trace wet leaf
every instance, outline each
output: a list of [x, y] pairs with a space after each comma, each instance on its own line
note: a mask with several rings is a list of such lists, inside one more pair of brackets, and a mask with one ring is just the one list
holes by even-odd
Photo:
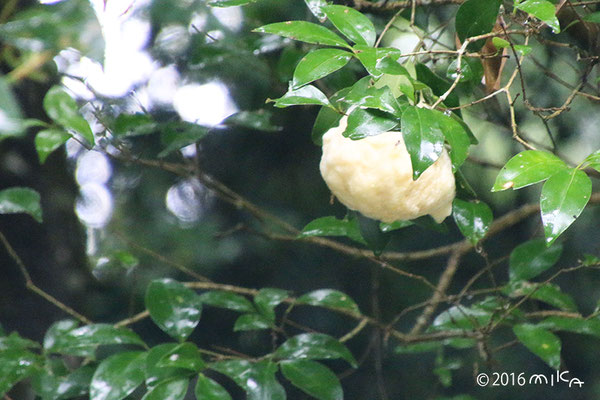
[[220, 385], [211, 379], [206, 377], [202, 373], [198, 377], [194, 392], [197, 400], [231, 400], [231, 397], [227, 391]]
[[511, 158], [501, 170], [497, 177], [492, 190], [493, 192], [505, 190], [510, 188], [517, 189], [543, 181], [560, 171], [568, 169], [566, 165], [560, 158], [550, 153], [536, 150], [528, 150], [520, 153]]
[[565, 169], [550, 177], [543, 186], [540, 199], [540, 203], [542, 218], [547, 245], [552, 244], [575, 220], [581, 213], [587, 204], [590, 198], [592, 190], [592, 184], [590, 179], [583, 171], [576, 169]]
[[344, 136], [353, 140], [359, 140], [369, 136], [374, 136], [389, 131], [398, 125], [398, 121], [391, 115], [377, 110], [369, 109], [364, 109], [357, 107], [348, 116], [347, 128], [343, 134]]
[[[460, 7], [456, 15], [455, 25], [457, 35], [462, 43], [468, 38], [485, 34], [491, 32], [496, 22], [501, 2], [500, 0], [466, 0]], [[467, 46], [471, 51], [476, 51], [482, 48], [485, 42], [484, 40], [480, 40]]]
[[360, 311], [358, 306], [353, 299], [344, 293], [333, 289], [320, 289], [303, 295], [298, 298], [296, 302], [299, 304], [307, 304], [317, 306], [336, 308], [347, 310], [360, 315]]
[[317, 115], [315, 122], [312, 129], [311, 136], [314, 143], [319, 146], [322, 146], [322, 136], [329, 130], [334, 127], [339, 126], [341, 119], [344, 115], [328, 107], [322, 107]]
[[304, 21], [289, 21], [285, 22], [275, 23], [263, 26], [254, 30], [254, 32], [273, 34], [309, 43], [343, 47], [349, 47], [347, 43], [339, 36], [330, 30], [320, 25]]
[[400, 57], [401, 53], [398, 49], [392, 48], [377, 48], [361, 45], [357, 45], [353, 47], [355, 55], [363, 65], [370, 75], [375, 78], [379, 78], [385, 73], [379, 68], [387, 66], [380, 61], [386, 58], [394, 61]]
[[205, 364], [196, 345], [189, 342], [184, 342], [172, 348], [159, 358], [155, 365], [157, 368], [174, 368], [190, 370], [190, 371], [197, 372], [204, 368]]
[[474, 245], [485, 236], [493, 220], [493, 215], [491, 210], [487, 204], [481, 201], [471, 202], [455, 199], [453, 203], [453, 217], [462, 234]]
[[90, 400], [119, 400], [123, 399], [133, 392], [144, 380], [144, 369], [146, 354], [145, 352], [123, 352], [114, 355], [102, 361], [96, 370], [90, 384]]
[[505, 293], [512, 297], [529, 296], [529, 298], [540, 301], [566, 311], [577, 311], [577, 307], [573, 299], [570, 295], [563, 293], [557, 285], [551, 283], [541, 284], [524, 281], [510, 281], [503, 291]]
[[296, 90], [290, 90], [283, 96], [275, 100], [275, 106], [281, 108], [296, 105], [320, 105], [330, 107], [332, 106], [326, 96], [317, 88], [311, 85], [308, 85]]
[[5, 189], [0, 191], [0, 214], [5, 214], [26, 213], [33, 217], [38, 222], [42, 223], [42, 212], [39, 193], [33, 189], [22, 187], [12, 187], [14, 188]]
[[290, 360], [281, 362], [280, 367], [283, 374], [292, 384], [311, 396], [321, 400], [343, 400], [343, 391], [338, 378], [330, 369], [319, 363], [308, 360]]
[[411, 106], [402, 113], [401, 129], [407, 150], [411, 157], [411, 162], [413, 170], [413, 179], [417, 179], [421, 174], [439, 158], [443, 150], [444, 138], [444, 134], [436, 120], [436, 116], [434, 111], [428, 109]]
[[547, 318], [538, 324], [538, 326], [554, 331], [564, 331], [593, 336], [600, 337], [600, 321], [596, 318], [591, 319], [563, 317], [557, 316], [553, 316], [548, 318]]
[[298, 237], [299, 238], [315, 236], [340, 236], [347, 237], [361, 244], [366, 244], [360, 233], [360, 229], [356, 218], [350, 218], [338, 219], [333, 216], [329, 216], [327, 217], [322, 217], [312, 221], [304, 227]]
[[340, 5], [328, 5], [321, 8], [335, 27], [346, 37], [355, 43], [368, 46], [373, 46], [375, 42], [376, 36], [375, 28], [373, 24], [368, 18], [358, 11], [352, 8]]
[[274, 308], [285, 300], [289, 297], [289, 292], [285, 290], [273, 288], [262, 288], [259, 292], [254, 298], [254, 302], [258, 311], [270, 321], [275, 321], [275, 315]]
[[352, 57], [352, 54], [347, 51], [338, 49], [327, 48], [323, 49], [318, 49], [310, 52], [300, 60], [294, 72], [292, 83], [292, 88], [297, 89], [307, 84], [324, 77], [338, 70], [346, 65]]
[[24, 349], [13, 349], [0, 350], [0, 395], [2, 396], [18, 382], [30, 376], [35, 371], [38, 360], [38, 356]]
[[556, 15], [556, 8], [554, 4], [546, 0], [525, 0], [523, 1], [515, 0], [515, 8], [519, 9], [539, 19], [547, 24], [552, 29], [555, 34], [560, 32], [560, 24]]
[[206, 305], [229, 309], [234, 311], [254, 313], [256, 311], [251, 302], [244, 297], [237, 294], [223, 291], [210, 291], [200, 295], [201, 302]]
[[170, 279], [163, 279], [153, 281], [148, 285], [145, 296], [145, 305], [149, 312], [152, 319], [161, 329], [172, 337], [180, 341], [184, 341], [192, 332], [198, 324], [200, 318], [202, 307], [202, 303], [200, 297], [192, 290], [187, 288], [182, 284]]
[[537, 276], [551, 267], [557, 262], [561, 255], [562, 249], [562, 245], [555, 245], [547, 247], [543, 239], [534, 239], [517, 246], [510, 255], [509, 268], [510, 281], [528, 280]]
[[341, 343], [337, 340], [329, 335], [317, 333], [306, 333], [292, 337], [282, 344], [275, 352], [275, 356], [284, 359], [289, 359], [293, 360], [298, 359], [343, 359], [356, 368], [357, 363], [350, 351]]
[[242, 111], [234, 114], [226, 118], [222, 123], [223, 125], [230, 126], [240, 127], [268, 132], [275, 132], [280, 131], [284, 128], [272, 124], [271, 122], [272, 112], [262, 109], [257, 111]]
[[180, 378], [178, 379], [172, 379], [163, 381], [159, 383], [147, 392], [142, 398], [142, 400], [183, 400], [187, 392], [189, 381], [187, 378]]
[[248, 400], [285, 400], [286, 396], [283, 387], [276, 381], [275, 374], [277, 370], [277, 365], [269, 361], [262, 361], [254, 363], [244, 360], [230, 360], [214, 363], [211, 368], [229, 377], [246, 392]]
[[238, 317], [235, 323], [233, 328], [234, 332], [256, 330], [260, 330], [269, 329], [273, 327], [274, 321], [261, 314], [253, 313], [251, 314], [244, 314]]

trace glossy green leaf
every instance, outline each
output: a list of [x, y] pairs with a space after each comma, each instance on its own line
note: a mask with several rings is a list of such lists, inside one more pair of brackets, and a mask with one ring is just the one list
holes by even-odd
[[327, 5], [327, 1], [325, 0], [305, 0], [305, 2], [307, 6], [313, 15], [318, 18], [321, 22], [325, 21], [327, 17], [325, 13], [322, 9], [322, 7]]
[[403, 95], [414, 104], [416, 99], [414, 81], [410, 76], [399, 74], [395, 75], [386, 73], [381, 76], [375, 83], [375, 87], [379, 88], [387, 86], [391, 89], [393, 95], [398, 98]]
[[42, 221], [42, 212], [39, 193], [33, 189], [22, 187], [12, 187], [14, 188], [5, 189], [0, 191], [0, 214], [5, 214], [26, 213], [33, 217], [37, 221], [41, 223]]
[[354, 217], [359, 221], [360, 232], [366, 243], [368, 248], [372, 251], [375, 256], [380, 256], [391, 239], [391, 235], [382, 231], [379, 225], [380, 221], [366, 217], [361, 214], [356, 212]]
[[265, 316], [261, 314], [254, 313], [252, 314], [244, 314], [238, 317], [235, 323], [233, 328], [234, 332], [243, 331], [258, 330], [271, 329], [274, 321]]
[[343, 134], [344, 136], [353, 140], [359, 140], [369, 136], [374, 136], [389, 131], [398, 125], [398, 121], [392, 115], [376, 110], [357, 107], [348, 115], [347, 127]]
[[413, 179], [417, 179], [421, 174], [439, 158], [443, 150], [444, 138], [444, 134], [436, 120], [436, 116], [434, 111], [428, 109], [411, 106], [406, 109], [402, 114], [401, 129], [407, 150], [411, 157], [411, 162], [413, 170]]
[[[156, 386], [159, 382], [170, 379], [187, 378], [195, 373], [197, 367], [191, 368], [182, 368], [175, 366], [178, 360], [174, 360], [175, 364], [169, 358], [180, 348], [180, 344], [176, 343], [165, 343], [154, 347], [148, 351], [145, 363], [144, 373], [146, 386], [149, 388]], [[191, 366], [189, 362], [185, 362], [183, 366]], [[197, 359], [195, 362], [198, 363]]]
[[0, 139], [13, 136], [21, 136], [25, 131], [23, 124], [22, 113], [18, 102], [14, 95], [12, 90], [7, 80], [0, 76]]
[[592, 184], [590, 179], [583, 171], [576, 169], [565, 169], [550, 177], [545, 183], [542, 188], [540, 199], [540, 205], [547, 245], [552, 244], [575, 220], [581, 213], [587, 204], [590, 198], [592, 190]]
[[528, 280], [537, 276], [551, 267], [557, 262], [561, 255], [562, 251], [562, 247], [560, 244], [547, 247], [543, 239], [534, 239], [517, 246], [510, 255], [509, 268], [510, 280]]
[[332, 128], [339, 126], [341, 119], [344, 115], [328, 107], [322, 107], [317, 115], [316, 119], [311, 132], [311, 137], [314, 143], [318, 146], [323, 146], [322, 138], [325, 133]]
[[157, 125], [153, 120], [150, 115], [143, 113], [138, 113], [132, 114], [122, 113], [116, 118], [112, 127], [111, 133], [118, 137], [129, 137], [150, 134], [157, 130]]
[[515, 50], [521, 54], [521, 55], [525, 56], [531, 53], [532, 49], [530, 46], [524, 45], [514, 45]]
[[590, 167], [600, 172], [600, 150], [597, 151], [587, 156], [584, 161], [582, 167]]
[[262, 361], [254, 363], [244, 360], [229, 360], [215, 363], [211, 367], [211, 368], [229, 377], [246, 392], [248, 400], [285, 400], [286, 396], [283, 387], [276, 381], [275, 374], [277, 370], [277, 365], [269, 361]]
[[359, 306], [354, 302], [354, 300], [344, 293], [333, 289], [320, 289], [303, 295], [298, 298], [296, 302], [299, 304], [305, 304], [324, 307], [344, 309], [360, 315]]
[[572, 297], [565, 293], [563, 293], [557, 285], [551, 283], [541, 284], [524, 281], [515, 281], [513, 280], [508, 283], [503, 292], [512, 297], [530, 296], [529, 298], [540, 301], [566, 311], [577, 311], [577, 307]]
[[455, 199], [453, 203], [453, 207], [452, 214], [454, 219], [462, 234], [474, 245], [485, 236], [493, 220], [493, 215], [491, 210], [486, 203], [478, 201], [473, 202]]
[[0, 337], [0, 351], [9, 350], [14, 350], [21, 349], [23, 350], [31, 348], [32, 349], [36, 349], [40, 347], [39, 343], [33, 341], [28, 339], [23, 338], [16, 333], [17, 332], [13, 332], [9, 335]]
[[209, 3], [208, 2], [209, 6], [216, 7], [226, 7], [237, 6], [241, 6], [253, 3], [257, 1], [258, 0], [214, 0]]
[[373, 46], [376, 39], [376, 34], [374, 25], [368, 18], [358, 11], [349, 7], [338, 5], [328, 5], [321, 8], [335, 27], [345, 36], [356, 44], [360, 44], [368, 46]]
[[498, 49], [501, 49], [510, 47], [510, 42], [506, 40], [499, 37], [493, 37], [492, 40], [493, 45]]
[[503, 309], [503, 305], [499, 302], [497, 298], [489, 297], [482, 301], [468, 306], [453, 306], [439, 314], [434, 320], [432, 326], [433, 330], [448, 330], [469, 331], [486, 325], [491, 321], [493, 316], [498, 316], [499, 311]]
[[339, 36], [330, 30], [320, 25], [304, 21], [289, 21], [285, 22], [275, 23], [260, 27], [254, 30], [254, 32], [273, 34], [309, 43], [343, 47], [348, 47], [348, 44]]
[[343, 391], [338, 378], [330, 369], [319, 363], [308, 360], [289, 360], [280, 363], [281, 372], [292, 384], [311, 396], [320, 400], [343, 400]]
[[285, 290], [273, 288], [262, 288], [259, 292], [254, 298], [254, 302], [258, 311], [270, 321], [275, 321], [275, 315], [274, 308], [285, 300], [289, 297], [289, 292]]
[[328, 216], [316, 219], [308, 223], [302, 230], [298, 237], [299, 238], [317, 236], [342, 236], [347, 237], [359, 243], [366, 244], [360, 233], [360, 230], [357, 219], [351, 218], [338, 219], [333, 216]]
[[210, 128], [193, 123], [181, 121], [160, 125], [161, 135], [161, 143], [164, 149], [157, 155], [160, 159], [191, 144], [196, 143], [206, 136], [210, 130]]
[[63, 130], [57, 129], [50, 129], [48, 130], [43, 130], [38, 132], [35, 138], [35, 145], [39, 160], [43, 164], [49, 155], [54, 151], [63, 145], [71, 136]]
[[560, 361], [561, 343], [559, 338], [548, 330], [538, 326], [530, 324], [522, 324], [513, 326], [513, 331], [520, 342], [524, 345], [533, 353], [539, 357], [551, 367], [558, 370], [560, 366]]
[[300, 60], [294, 72], [292, 83], [292, 88], [297, 89], [307, 84], [324, 77], [344, 67], [352, 58], [352, 54], [345, 50], [328, 48], [313, 50]]
[[380, 63], [385, 57], [395, 61], [401, 54], [400, 50], [393, 48], [377, 48], [361, 45], [357, 45], [353, 47], [356, 56], [371, 76], [375, 78], [380, 78], [385, 72], [379, 68], [387, 66], [384, 64]]
[[32, 376], [31, 381], [31, 385], [38, 395], [45, 399], [59, 400], [77, 398], [86, 395], [89, 390], [89, 385], [95, 370], [94, 366], [89, 365], [80, 368], [64, 376], [58, 375], [46, 369], [41, 369]]
[[596, 318], [587, 319], [581, 318], [573, 318], [556, 316], [552, 316], [545, 319], [537, 325], [540, 327], [554, 331], [564, 331], [598, 337], [600, 337], [600, 320]]
[[359, 106], [365, 108], [371, 108], [386, 112], [393, 114], [399, 113], [399, 106], [389, 87], [385, 86], [381, 88], [377, 88], [373, 86], [368, 86], [368, 79], [362, 79], [353, 86], [346, 96], [342, 100], [354, 106]]
[[180, 341], [184, 341], [192, 332], [198, 324], [201, 315], [202, 305], [200, 297], [192, 290], [187, 288], [182, 284], [176, 281], [169, 279], [162, 279], [152, 281], [147, 288], [145, 296], [145, 305], [149, 312], [152, 319], [161, 329], [172, 337]]
[[275, 357], [294, 360], [299, 359], [343, 359], [355, 368], [358, 364], [350, 352], [344, 345], [334, 338], [328, 335], [319, 333], [306, 333], [292, 337], [285, 342], [275, 351]]
[[275, 106], [281, 108], [297, 105], [318, 105], [330, 107], [332, 106], [326, 96], [317, 88], [311, 85], [308, 85], [296, 90], [290, 90], [283, 96], [275, 100]]
[[155, 365], [159, 368], [177, 368], [186, 369], [195, 372], [197, 372], [204, 368], [205, 364], [196, 345], [189, 342], [184, 342], [171, 349], [159, 358]]
[[220, 385], [216, 382], [202, 374], [199, 374], [195, 388], [194, 393], [195, 391], [196, 400], [231, 400], [231, 397], [227, 391]]
[[224, 308], [240, 312], [254, 313], [256, 310], [252, 303], [244, 297], [233, 293], [222, 291], [210, 291], [201, 295], [200, 298], [203, 304], [215, 307]]
[[146, 354], [145, 352], [122, 352], [114, 355], [102, 361], [96, 370], [90, 384], [90, 400], [119, 400], [123, 399], [133, 392], [144, 380], [144, 369]]
[[505, 190], [510, 188], [517, 189], [546, 180], [553, 175], [568, 168], [566, 164], [559, 158], [551, 153], [535, 150], [528, 150], [520, 153], [511, 158], [500, 171], [492, 188], [493, 192]]
[[166, 380], [159, 383], [147, 392], [142, 398], [142, 400], [183, 400], [187, 392], [189, 381], [186, 377], [177, 379]]
[[9, 349], [0, 351], [0, 396], [2, 396], [13, 386], [20, 381], [30, 376], [35, 370], [38, 360], [38, 356], [24, 349]]
[[452, 61], [448, 67], [447, 71], [446, 76], [454, 81], [458, 78], [459, 82], [465, 82], [472, 81], [477, 82], [480, 78], [477, 73], [477, 72], [472, 69], [470, 64], [466, 60], [466, 58], [462, 57], [461, 62], [460, 69], [458, 66], [458, 60], [456, 59]]
[[48, 116], [57, 123], [68, 129], [72, 130], [79, 134], [91, 144], [94, 145], [94, 136], [89, 124], [81, 115], [76, 101], [66, 92], [60, 86], [53, 86], [47, 93], [43, 101], [44, 108]]
[[436, 110], [428, 110], [428, 113], [431, 118], [431, 124], [432, 128], [436, 124], [443, 134], [450, 147], [450, 151], [449, 153], [453, 168], [454, 171], [458, 170], [467, 158], [468, 154], [469, 148], [472, 143], [468, 128], [460, 118], [455, 115], [448, 116], [441, 112]]
[[389, 232], [396, 230], [402, 229], [406, 227], [414, 225], [414, 221], [396, 221], [391, 223], [387, 223], [381, 222], [379, 226], [381, 231], [386, 233]]
[[[466, 0], [460, 7], [457, 12], [455, 22], [456, 32], [461, 42], [468, 38], [485, 34], [491, 32], [496, 22], [501, 2], [500, 0]], [[484, 44], [483, 39], [469, 45], [469, 49], [475, 51], [481, 49]]]
[[240, 127], [262, 131], [269, 132], [274, 132], [281, 131], [282, 127], [271, 124], [272, 112], [262, 109], [257, 111], [242, 111], [234, 114], [226, 118], [222, 123], [223, 125], [230, 126]]
[[101, 345], [122, 345], [127, 344], [132, 345], [145, 346], [143, 340], [135, 333], [127, 328], [121, 327], [115, 327], [109, 324], [95, 324], [87, 325], [71, 329], [67, 329], [72, 325], [72, 321], [67, 320], [55, 324], [52, 329], [48, 331], [44, 340], [44, 347], [47, 351], [72, 355], [88, 355], [90, 351]]
[[560, 24], [556, 15], [556, 8], [554, 4], [547, 0], [525, 0], [523, 1], [515, 0], [515, 8], [519, 9], [539, 19], [547, 24], [552, 29], [554, 33], [560, 33]]

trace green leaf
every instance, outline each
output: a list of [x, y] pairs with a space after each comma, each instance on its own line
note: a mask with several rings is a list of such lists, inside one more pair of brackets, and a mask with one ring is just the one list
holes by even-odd
[[39, 343], [35, 342], [31, 340], [20, 337], [16, 332], [14, 332], [7, 336], [0, 337], [0, 352], [6, 350], [15, 350], [20, 349], [24, 350], [29, 348], [36, 349], [40, 347]]
[[347, 43], [339, 36], [330, 30], [320, 25], [304, 21], [286, 21], [288, 22], [275, 23], [263, 26], [256, 29], [253, 32], [273, 34], [309, 43], [343, 47], [349, 47]]
[[226, 7], [237, 6], [241, 6], [253, 3], [257, 1], [258, 0], [215, 0], [207, 4], [213, 7]]
[[79, 134], [91, 144], [94, 145], [94, 135], [88, 123], [80, 114], [78, 105], [74, 99], [59, 86], [53, 86], [46, 94], [43, 101], [43, 106], [48, 116], [57, 123], [68, 129], [72, 130]]
[[314, 143], [318, 146], [322, 146], [322, 136], [329, 130], [334, 127], [339, 126], [340, 121], [343, 115], [329, 107], [322, 107], [317, 115], [317, 116], [311, 132], [311, 137]]
[[52, 371], [45, 369], [41, 369], [32, 376], [31, 384], [38, 395], [45, 399], [61, 400], [66, 399], [78, 398], [87, 394], [89, 390], [89, 385], [95, 370], [94, 366], [89, 365], [80, 368], [65, 376], [61, 376], [56, 374]]
[[199, 374], [195, 388], [194, 393], [195, 391], [196, 400], [231, 400], [231, 397], [227, 391], [220, 385], [211, 379], [206, 377], [202, 374]]
[[132, 345], [145, 346], [143, 340], [135, 333], [127, 328], [121, 327], [115, 327], [109, 324], [94, 324], [82, 326], [77, 328], [73, 326], [73, 321], [65, 320], [54, 324], [52, 328], [48, 331], [44, 340], [44, 347], [47, 351], [52, 352], [73, 355], [79, 355], [88, 356], [90, 352], [98, 346], [103, 345], [123, 345], [127, 344]]
[[556, 7], [552, 2], [545, 0], [530, 0], [518, 1], [515, 1], [515, 8], [519, 9], [539, 19], [547, 24], [552, 29], [554, 33], [560, 33], [560, 25], [557, 17], [556, 16]]
[[393, 48], [377, 48], [361, 45], [357, 45], [353, 47], [355, 55], [363, 65], [370, 75], [375, 78], [379, 78], [385, 73], [379, 68], [388, 66], [381, 61], [386, 58], [392, 60], [396, 60], [401, 54], [400, 50]]
[[38, 360], [38, 356], [24, 349], [9, 349], [0, 351], [0, 396], [3, 396], [13, 386], [20, 381], [30, 376], [35, 370]]
[[551, 367], [558, 370], [560, 366], [560, 361], [561, 343], [559, 338], [548, 330], [538, 326], [530, 324], [521, 324], [513, 326], [513, 331], [521, 343], [527, 347], [530, 351], [539, 357]]
[[551, 283], [541, 284], [524, 281], [510, 281], [504, 289], [503, 292], [512, 297], [529, 296], [529, 298], [543, 302], [563, 310], [573, 312], [577, 311], [577, 307], [572, 297], [565, 293], [563, 293], [557, 285]]
[[[422, 82], [431, 88], [432, 92], [437, 96], [442, 96], [451, 86], [450, 82], [431, 71], [425, 64], [417, 63], [415, 67], [417, 78], [420, 82]], [[449, 107], [458, 107], [460, 104], [458, 96], [455, 92], [451, 92], [443, 103]], [[460, 116], [460, 109], [453, 112]]]
[[187, 392], [189, 381], [186, 377], [177, 379], [166, 380], [159, 383], [150, 390], [143, 396], [142, 400], [183, 400]]
[[[461, 42], [468, 38], [485, 34], [490, 33], [495, 25], [501, 2], [500, 0], [466, 0], [460, 7], [457, 12], [455, 22], [456, 32]], [[473, 51], [477, 51], [482, 48], [484, 44], [484, 40], [480, 40], [471, 44], [467, 47]]]
[[254, 313], [252, 314], [244, 314], [238, 317], [235, 323], [233, 328], [234, 332], [243, 331], [258, 330], [271, 329], [274, 321], [261, 314]]
[[42, 221], [42, 212], [39, 193], [33, 189], [22, 187], [12, 187], [14, 188], [5, 189], [0, 191], [0, 214], [5, 214], [26, 213], [32, 216], [37, 221], [41, 223]]
[[25, 129], [22, 118], [22, 113], [18, 102], [14, 95], [12, 90], [6, 79], [0, 76], [0, 140], [7, 137], [16, 136], [20, 136], [24, 133]]
[[375, 256], [380, 256], [391, 239], [391, 235], [382, 231], [379, 225], [379, 221], [366, 217], [359, 213], [355, 212], [355, 218], [358, 219], [361, 235], [367, 244], [367, 247], [372, 251]]
[[540, 322], [537, 326], [554, 331], [566, 331], [575, 333], [600, 337], [600, 320], [596, 319], [570, 318], [566, 317], [552, 316]]
[[530, 46], [524, 45], [514, 45], [515, 50], [521, 54], [521, 55], [525, 56], [531, 53], [532, 49]]
[[583, 19], [584, 21], [596, 23], [600, 24], [600, 11], [599, 11], [586, 15]]
[[285, 290], [273, 288], [262, 288], [259, 292], [254, 298], [254, 302], [258, 311], [270, 321], [275, 322], [275, 315], [274, 308], [282, 302], [289, 297], [289, 292]]
[[391, 223], [387, 223], [381, 222], [380, 225], [380, 230], [385, 233], [390, 232], [396, 230], [402, 229], [406, 227], [414, 225], [414, 221], [396, 221]]
[[509, 266], [509, 270], [510, 280], [528, 280], [537, 276], [551, 267], [557, 262], [561, 255], [562, 251], [562, 245], [556, 245], [547, 247], [543, 239], [534, 239], [517, 246], [510, 255]]
[[215, 307], [224, 308], [239, 312], [243, 312], [254, 313], [256, 310], [250, 301], [244, 297], [233, 293], [222, 291], [210, 291], [200, 295], [201, 303]]
[[343, 400], [343, 391], [338, 378], [330, 369], [319, 363], [308, 360], [289, 360], [280, 363], [281, 372], [292, 384], [311, 396], [321, 400]]
[[255, 363], [251, 363], [245, 360], [230, 360], [214, 363], [211, 368], [229, 377], [238, 385], [247, 392], [247, 400], [285, 400], [286, 396], [283, 387], [276, 381], [275, 374], [277, 370], [277, 365], [269, 361], [262, 361]]
[[493, 37], [492, 40], [493, 45], [497, 48], [500, 49], [506, 48], [510, 47], [510, 42], [509, 42], [506, 40], [499, 37]]
[[356, 368], [358, 364], [350, 352], [344, 345], [334, 338], [328, 335], [319, 333], [306, 333], [292, 337], [282, 344], [275, 352], [275, 356], [282, 359], [290, 359], [294, 360], [299, 359], [343, 359]]
[[303, 295], [296, 300], [297, 304], [305, 304], [330, 308], [344, 309], [357, 314], [361, 314], [358, 306], [354, 301], [354, 300], [344, 293], [333, 289], [320, 289]]
[[355, 9], [339, 5], [328, 5], [321, 8], [335, 27], [350, 40], [357, 44], [372, 46], [375, 44], [376, 36], [375, 28], [372, 22], [364, 15]]
[[156, 131], [157, 125], [152, 119], [150, 115], [142, 113], [129, 114], [123, 113], [116, 118], [112, 127], [112, 134], [118, 137], [129, 137], [150, 134]]
[[192, 290], [187, 288], [182, 284], [170, 279], [161, 279], [152, 281], [147, 288], [145, 296], [145, 305], [149, 312], [152, 319], [161, 329], [172, 337], [180, 341], [184, 341], [190, 335], [197, 325], [201, 316], [202, 305], [201, 298]]
[[600, 172], [600, 150], [597, 151], [587, 156], [582, 164], [582, 168], [585, 167], [590, 167]]
[[184, 342], [171, 349], [159, 358], [155, 365], [160, 368], [177, 368], [189, 370], [195, 372], [197, 372], [204, 368], [205, 364], [196, 345], [189, 342]]
[[446, 140], [450, 145], [450, 157], [454, 171], [458, 170], [467, 158], [470, 145], [472, 144], [468, 128], [460, 118], [455, 115], [449, 116], [437, 110], [429, 110], [432, 118], [431, 122], [437, 124], [440, 131], [442, 131]]
[[[166, 343], [154, 347], [150, 350], [148, 352], [146, 359], [144, 372], [145, 378], [145, 383], [148, 388], [152, 388], [164, 380], [180, 378], [186, 378], [195, 373], [195, 367], [192, 369], [173, 366], [169, 357], [177, 352], [177, 349], [180, 348], [180, 344], [174, 343]], [[189, 366], [189, 363], [183, 363], [184, 366]], [[176, 365], [178, 360], [174, 360]]]
[[158, 158], [162, 158], [189, 145], [197, 142], [207, 135], [211, 128], [184, 121], [178, 121], [165, 124], [160, 127], [161, 131], [161, 143], [163, 146], [163, 150], [158, 154]]
[[394, 75], [385, 73], [376, 82], [374, 86], [378, 88], [382, 87], [387, 86], [391, 89], [393, 95], [398, 98], [403, 95], [405, 95], [407, 99], [414, 103], [416, 99], [414, 81], [410, 76], [402, 75]]
[[491, 321], [493, 316], [499, 316], [498, 311], [504, 309], [496, 297], [488, 297], [482, 301], [474, 304], [469, 307], [463, 306], [454, 306], [439, 314], [433, 322], [432, 327], [435, 331], [443, 330], [460, 331], [470, 331], [486, 325]]
[[305, 0], [305, 2], [307, 6], [313, 15], [318, 18], [321, 22], [325, 21], [327, 17], [325, 13], [322, 9], [322, 7], [327, 5], [327, 4], [326, 0]]
[[332, 106], [326, 96], [317, 88], [311, 85], [308, 85], [296, 90], [290, 90], [283, 96], [275, 100], [274, 101], [276, 107], [282, 108], [295, 105], [318, 105], [330, 107]]
[[35, 138], [35, 144], [36, 150], [41, 164], [43, 164], [48, 156], [55, 150], [63, 145], [71, 136], [63, 130], [57, 129], [51, 129], [47, 130], [43, 130], [38, 132]]
[[417, 179], [421, 174], [439, 158], [443, 150], [444, 138], [444, 134], [436, 120], [435, 112], [428, 109], [411, 106], [402, 113], [401, 129], [407, 150], [410, 155], [413, 172], [413, 179]]
[[298, 236], [298, 238], [317, 236], [342, 236], [347, 237], [361, 244], [366, 244], [360, 233], [360, 229], [356, 218], [345, 218], [340, 220], [335, 218], [333, 215], [316, 219], [308, 223], [302, 230], [302, 231]]
[[392, 115], [384, 113], [380, 111], [371, 109], [364, 109], [357, 107], [349, 114], [346, 129], [343, 134], [344, 136], [353, 140], [359, 140], [369, 136], [374, 136], [389, 131], [397, 126], [398, 122]]
[[528, 150], [520, 153], [511, 158], [500, 171], [492, 188], [492, 192], [505, 190], [510, 188], [517, 189], [546, 180], [553, 175], [568, 168], [566, 164], [559, 158], [551, 153], [535, 150]]
[[486, 203], [478, 201], [474, 202], [469, 202], [458, 199], [455, 199], [453, 203], [453, 217], [462, 234], [475, 246], [486, 234], [490, 226], [493, 219], [492, 211]]
[[338, 49], [327, 48], [323, 49], [318, 49], [310, 52], [300, 60], [294, 72], [292, 83], [292, 88], [297, 89], [307, 84], [324, 77], [340, 69], [346, 65], [352, 57], [352, 54], [347, 51]]
[[257, 111], [242, 111], [234, 114], [226, 118], [222, 123], [223, 125], [247, 128], [267, 132], [274, 132], [281, 131], [282, 127], [274, 125], [271, 122], [272, 112], [262, 109]]
[[385, 86], [381, 88], [377, 88], [373, 86], [368, 86], [369, 79], [362, 79], [357, 82], [342, 100], [355, 106], [359, 106], [365, 108], [371, 108], [386, 112], [393, 114], [399, 113], [399, 106], [389, 87]]
[[123, 399], [133, 392], [144, 380], [144, 369], [146, 354], [145, 352], [123, 352], [114, 355], [102, 361], [96, 370], [90, 384], [90, 400], [119, 400]]
[[592, 188], [592, 184], [590, 179], [583, 171], [576, 169], [565, 169], [550, 177], [543, 186], [541, 192], [540, 203], [542, 218], [547, 245], [552, 244], [575, 220], [581, 213], [590, 199]]
[[453, 81], [459, 78], [459, 82], [465, 82], [472, 81], [477, 82], [481, 78], [477, 72], [472, 69], [470, 64], [467, 62], [465, 56], [461, 60], [460, 68], [458, 68], [458, 60], [456, 59], [451, 62], [448, 67], [446, 74], [447, 78], [453, 79]]

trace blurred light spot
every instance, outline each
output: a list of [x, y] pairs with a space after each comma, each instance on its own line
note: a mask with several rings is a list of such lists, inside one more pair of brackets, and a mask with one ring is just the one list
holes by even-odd
[[180, 25], [175, 25], [171, 26], [167, 26], [160, 31], [155, 41], [155, 48], [158, 50], [173, 56], [178, 56], [184, 53], [187, 49], [190, 42], [190, 38], [187, 29]]
[[219, 7], [211, 9], [213, 14], [222, 25], [233, 31], [237, 31], [241, 28], [243, 19], [243, 14], [240, 7], [217, 8]]
[[197, 31], [203, 31], [206, 25], [207, 21], [207, 16], [205, 13], [199, 14], [201, 13], [194, 13], [192, 17], [190, 22], [189, 33], [196, 34], [199, 32]]
[[195, 222], [201, 217], [204, 212], [207, 205], [207, 189], [196, 180], [191, 179], [182, 181], [170, 187], [166, 195], [166, 206], [170, 212], [183, 222]]
[[217, 125], [225, 118], [237, 111], [226, 86], [219, 82], [211, 82], [203, 85], [193, 84], [187, 85], [179, 88], [175, 94], [173, 101], [173, 106], [183, 120], [196, 123], [203, 125]]
[[166, 104], [172, 103], [180, 78], [178, 71], [174, 65], [171, 65], [164, 68], [159, 69], [153, 72], [148, 83], [148, 94], [151, 101]]
[[103, 184], [89, 182], [80, 186], [80, 195], [76, 203], [75, 209], [78, 216], [81, 221], [88, 226], [94, 228], [101, 228], [107, 223], [112, 213], [113, 207], [113, 200], [110, 192]]
[[65, 0], [39, 0], [39, 3], [42, 4], [55, 4]]
[[88, 151], [78, 158], [77, 164], [76, 175], [77, 182], [81, 185], [84, 185], [88, 183], [92, 183], [105, 184], [110, 179], [112, 172], [112, 168], [106, 156], [100, 152], [92, 151]]

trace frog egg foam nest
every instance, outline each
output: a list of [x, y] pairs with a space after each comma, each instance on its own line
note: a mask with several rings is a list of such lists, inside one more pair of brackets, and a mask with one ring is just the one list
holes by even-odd
[[320, 164], [320, 172], [328, 187], [340, 202], [350, 209], [359, 211], [365, 216], [389, 223], [400, 220], [408, 220], [429, 214], [439, 223], [450, 215], [455, 194], [455, 182], [450, 159], [445, 149], [436, 162], [424, 171], [418, 179], [413, 181], [411, 160], [400, 132], [391, 131], [357, 140], [348, 139], [342, 135], [347, 125], [347, 117], [342, 117], [339, 126], [329, 129], [323, 136], [323, 153]]

